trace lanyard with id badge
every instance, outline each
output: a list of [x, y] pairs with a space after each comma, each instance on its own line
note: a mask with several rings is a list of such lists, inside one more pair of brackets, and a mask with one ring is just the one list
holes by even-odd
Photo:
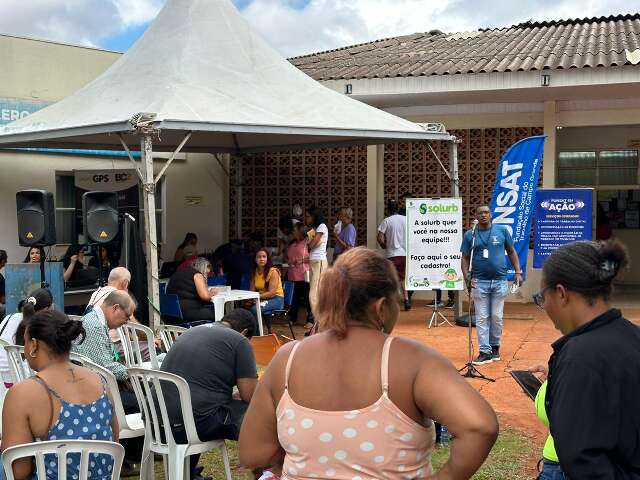
[[479, 230], [477, 235], [479, 240], [481, 241], [481, 247], [483, 247], [482, 253], [482, 257], [485, 259], [489, 259], [489, 254], [488, 243], [491, 237], [492, 230], [493, 228], [493, 224], [490, 229], [488, 234], [484, 240], [483, 240]]

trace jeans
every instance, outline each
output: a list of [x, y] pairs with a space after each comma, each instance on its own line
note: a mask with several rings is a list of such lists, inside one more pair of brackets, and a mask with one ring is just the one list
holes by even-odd
[[[265, 301], [267, 302], [265, 304], [263, 300], [260, 304], [264, 303], [264, 306], [261, 306], [261, 311], [262, 315], [266, 315], [270, 314], [276, 310], [284, 310], [284, 297], [274, 297]], [[256, 307], [255, 305], [250, 308], [255, 317], [257, 314]]]
[[499, 347], [502, 333], [504, 301], [507, 295], [508, 287], [506, 280], [477, 280], [476, 285], [472, 291], [472, 295], [475, 306], [475, 312], [476, 326], [478, 338], [479, 351], [483, 353], [492, 353], [492, 347]]
[[567, 480], [568, 477], [564, 474], [559, 463], [543, 459], [543, 466], [542, 470], [536, 480]]

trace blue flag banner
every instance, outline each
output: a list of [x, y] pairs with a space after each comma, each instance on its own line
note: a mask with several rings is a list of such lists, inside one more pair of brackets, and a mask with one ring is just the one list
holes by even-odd
[[574, 188], [570, 189], [538, 189], [536, 196], [534, 249], [533, 268], [541, 268], [548, 257], [559, 247], [564, 244], [581, 240], [592, 240], [593, 188]]
[[[504, 154], [499, 164], [490, 207], [493, 225], [504, 225], [510, 233], [513, 239], [515, 249], [519, 257], [521, 270], [526, 277], [526, 267], [531, 227], [531, 220], [535, 206], [535, 199], [542, 159], [545, 136], [533, 136], [521, 140], [512, 145]], [[508, 280], [513, 280], [514, 270], [509, 262]]]

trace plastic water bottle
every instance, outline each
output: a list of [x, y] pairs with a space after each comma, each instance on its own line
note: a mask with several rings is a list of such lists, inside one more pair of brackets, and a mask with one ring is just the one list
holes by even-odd
[[448, 446], [450, 443], [451, 437], [449, 432], [446, 426], [442, 424], [441, 428], [440, 439], [440, 445], [443, 446]]

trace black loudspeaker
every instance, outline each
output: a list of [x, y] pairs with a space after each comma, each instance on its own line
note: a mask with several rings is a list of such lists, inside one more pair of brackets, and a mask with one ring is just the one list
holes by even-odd
[[118, 208], [117, 193], [111, 192], [95, 192], [87, 192], [83, 195], [82, 206], [83, 214], [84, 234], [86, 241], [103, 244], [111, 242], [117, 237], [119, 229]]
[[17, 215], [19, 242], [21, 246], [47, 246], [56, 244], [55, 211], [53, 193], [41, 190], [24, 190], [16, 193]]

